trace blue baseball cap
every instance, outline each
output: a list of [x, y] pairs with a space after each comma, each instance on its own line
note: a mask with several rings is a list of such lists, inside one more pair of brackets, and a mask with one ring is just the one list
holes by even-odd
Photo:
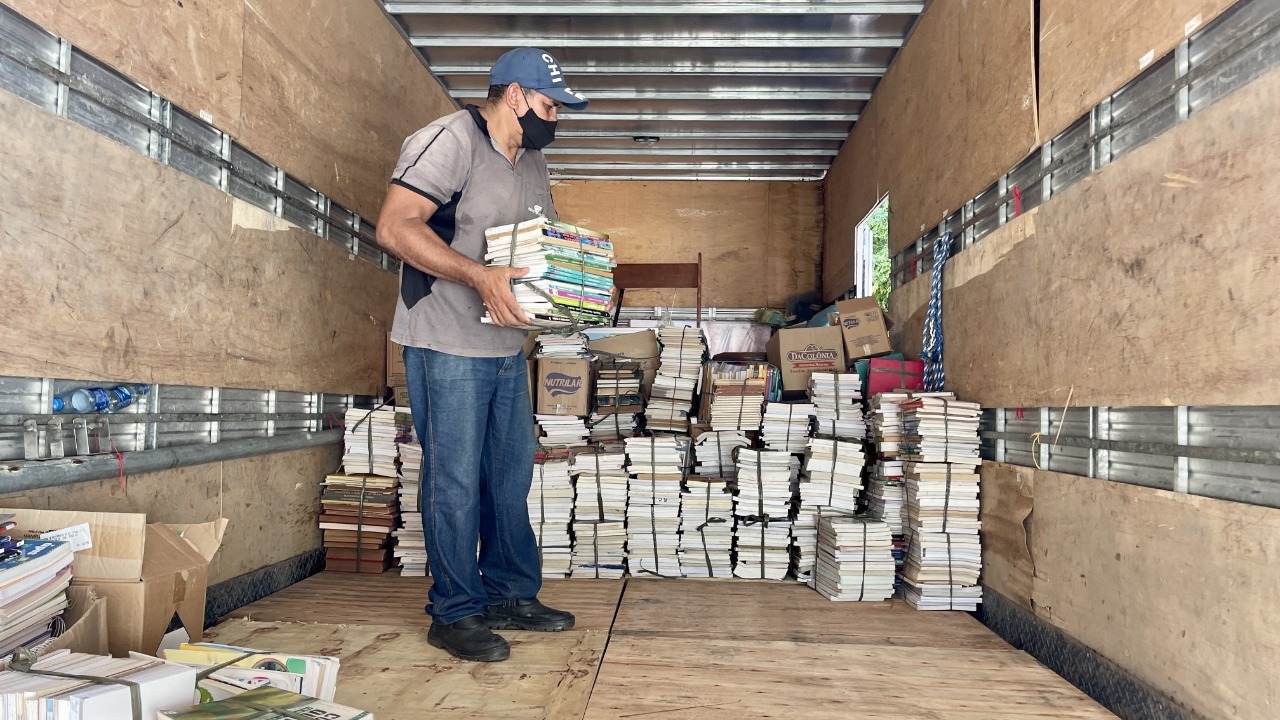
[[496, 61], [490, 72], [490, 85], [507, 85], [515, 82], [523, 88], [537, 91], [559, 102], [573, 110], [579, 111], [588, 107], [588, 100], [568, 87], [559, 65], [555, 58], [539, 48], [522, 47], [507, 52]]

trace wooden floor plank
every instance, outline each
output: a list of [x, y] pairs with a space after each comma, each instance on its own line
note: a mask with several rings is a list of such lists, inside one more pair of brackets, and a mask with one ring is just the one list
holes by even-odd
[[[359, 575], [348, 573], [323, 572], [233, 612], [230, 618], [250, 618], [263, 621], [305, 621], [332, 624], [369, 624], [428, 628], [431, 622], [424, 612], [430, 580], [426, 578], [404, 578], [395, 573], [376, 575]], [[621, 580], [546, 580], [539, 598], [546, 604], [574, 613], [576, 620], [575, 629], [608, 631], [624, 584]]]
[[557, 720], [582, 718], [607, 640], [607, 630], [583, 630], [555, 633], [502, 632], [512, 645], [511, 659], [500, 663], [470, 663], [459, 661], [428, 645], [421, 630], [397, 625], [343, 625], [297, 622], [260, 622], [241, 618], [224, 623], [205, 633], [210, 641], [279, 652], [316, 653], [337, 656], [341, 661], [336, 701], [371, 712], [380, 720], [420, 720], [424, 718], [491, 718], [499, 720]]
[[823, 643], [845, 643], [1005, 649], [1010, 646], [964, 612], [929, 612], [927, 620], [900, 600], [881, 603], [833, 603], [807, 586], [793, 582], [728, 581], [700, 581], [647, 579], [631, 579], [613, 631], [615, 635], [708, 637]]
[[681, 720], [737, 720], [741, 718], [779, 718], [815, 720], [934, 718], [953, 720], [1018, 720], [1037, 718], [1115, 719], [1110, 714], [1054, 673], [1012, 648], [1001, 650], [842, 644], [687, 637], [613, 636], [586, 713], [586, 720], [609, 720], [638, 717], [671, 718]]

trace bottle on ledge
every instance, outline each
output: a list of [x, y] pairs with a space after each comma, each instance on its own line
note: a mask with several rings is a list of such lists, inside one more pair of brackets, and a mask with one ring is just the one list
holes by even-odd
[[144, 396], [149, 392], [150, 386], [146, 384], [123, 384], [107, 389], [97, 387], [83, 388], [63, 393], [52, 400], [53, 413], [65, 412], [109, 414], [133, 404], [139, 397]]

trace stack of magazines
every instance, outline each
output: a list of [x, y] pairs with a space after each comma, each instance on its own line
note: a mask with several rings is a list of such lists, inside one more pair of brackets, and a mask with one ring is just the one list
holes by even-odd
[[[526, 329], [562, 328], [606, 324], [612, 311], [614, 254], [608, 235], [540, 217], [519, 224], [494, 227], [486, 230], [487, 249], [484, 261], [490, 266], [529, 268], [526, 275], [514, 281], [513, 293], [530, 321]], [[486, 311], [482, 322], [493, 322]]]

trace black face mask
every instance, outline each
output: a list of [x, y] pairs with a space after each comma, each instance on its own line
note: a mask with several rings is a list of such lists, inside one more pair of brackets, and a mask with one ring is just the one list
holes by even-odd
[[522, 132], [522, 147], [528, 149], [541, 150], [555, 140], [555, 134], [556, 122], [542, 119], [530, 107], [524, 114], [517, 116]]

